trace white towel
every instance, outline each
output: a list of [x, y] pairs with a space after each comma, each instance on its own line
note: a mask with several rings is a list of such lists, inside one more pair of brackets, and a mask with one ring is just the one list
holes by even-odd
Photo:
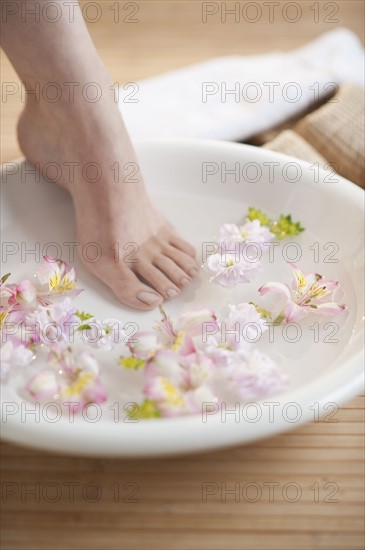
[[262, 131], [268, 130], [305, 109], [314, 101], [328, 94], [335, 86], [345, 82], [355, 82], [364, 86], [364, 50], [358, 38], [348, 29], [340, 29], [325, 34], [305, 46], [288, 53], [271, 53], [266, 55], [221, 57], [173, 71], [138, 82], [136, 86], [121, 87], [119, 91], [119, 105], [132, 139], [147, 138], [205, 138], [227, 140], [242, 140]]

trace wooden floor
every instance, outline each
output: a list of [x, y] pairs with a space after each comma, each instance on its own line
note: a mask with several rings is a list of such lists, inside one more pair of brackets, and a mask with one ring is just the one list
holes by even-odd
[[[335, 549], [352, 550], [364, 548], [364, 455], [364, 398], [359, 397], [340, 409], [333, 419], [339, 422], [316, 422], [286, 434], [248, 446], [209, 454], [168, 460], [132, 461], [67, 458], [2, 444], [2, 512], [1, 549], [6, 550], [201, 550], [293, 550]], [[255, 23], [246, 22], [241, 13], [248, 2], [240, 2], [240, 20], [236, 23], [228, 16], [226, 24], [220, 20], [222, 2], [211, 2], [220, 11], [202, 24], [202, 3], [198, 1], [147, 1], [120, 2], [120, 23], [113, 22], [117, 2], [97, 1], [102, 11], [100, 22], [88, 25], [102, 56], [115, 82], [132, 81], [214, 56], [232, 54], [249, 54], [296, 47], [326, 31], [343, 26], [350, 28], [364, 41], [364, 2], [350, 0], [331, 2], [300, 1], [302, 15], [296, 24], [284, 20], [286, 2], [281, 2], [272, 24], [263, 2], [253, 2], [263, 8], [261, 19]], [[23, 104], [18, 93], [1, 103], [1, 161], [14, 159], [20, 155], [15, 136], [16, 121]], [[2, 82], [19, 82], [6, 57], [1, 55]], [[238, 497], [227, 492], [233, 489], [238, 490]], [[318, 22], [314, 21], [316, 5], [318, 9]], [[203, 496], [207, 489], [216, 494], [210, 495]], [[128, 17], [140, 21], [127, 23]], [[243, 12], [252, 19], [253, 13]], [[228, 8], [235, 2], [226, 2]], [[94, 17], [90, 7], [89, 17]]]

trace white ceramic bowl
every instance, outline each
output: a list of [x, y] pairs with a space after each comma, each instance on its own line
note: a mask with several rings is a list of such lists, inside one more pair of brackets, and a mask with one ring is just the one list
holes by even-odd
[[[204, 419], [200, 416], [130, 422], [125, 412], [117, 415], [112, 403], [133, 401], [139, 391], [132, 373], [124, 372], [106, 357], [102, 366], [111, 392], [111, 400], [104, 406], [100, 421], [92, 422], [80, 417], [71, 423], [65, 414], [58, 422], [49, 422], [40, 409], [39, 418], [28, 412], [35, 406], [24, 401], [21, 378], [12, 379], [2, 386], [2, 436], [5, 440], [59, 452], [99, 456], [142, 457], [188, 453], [244, 443], [273, 435], [325, 415], [334, 418], [338, 406], [362, 390], [364, 321], [363, 306], [363, 191], [347, 180], [303, 162], [266, 150], [227, 142], [185, 140], [181, 141], [150, 141], [137, 144], [137, 151], [148, 188], [162, 210], [184, 237], [195, 245], [200, 255], [203, 242], [212, 242], [220, 225], [226, 222], [238, 222], [246, 213], [249, 205], [261, 208], [273, 216], [291, 213], [307, 230], [295, 240], [301, 251], [300, 266], [306, 271], [317, 271], [341, 281], [348, 312], [331, 339], [332, 331], [322, 325], [318, 343], [314, 341], [314, 330], [308, 330], [298, 342], [290, 343], [279, 337], [267, 348], [290, 378], [289, 389], [248, 407], [237, 406], [234, 414], [217, 413]], [[46, 243], [57, 243], [61, 248], [63, 257], [69, 261], [69, 249], [64, 243], [75, 241], [72, 205], [69, 196], [57, 186], [26, 172], [30, 168], [20, 161], [2, 166], [2, 240], [13, 253], [3, 258], [3, 273], [11, 271], [17, 280], [34, 272], [34, 258], [23, 254], [38, 243], [42, 250]], [[219, 311], [229, 300], [238, 302], [257, 298], [257, 287], [266, 280], [287, 280], [290, 275], [285, 259], [293, 259], [295, 248], [283, 250], [284, 242], [259, 279], [230, 293], [209, 283], [204, 274], [176, 300], [167, 304], [166, 309], [173, 316], [195, 304], [207, 304]], [[86, 291], [76, 299], [79, 309], [91, 310], [100, 318], [114, 317], [138, 323], [141, 329], [149, 328], [158, 317], [158, 312], [135, 312], [116, 303], [110, 291], [86, 272], [76, 257], [75, 262], [79, 284]], [[47, 250], [50, 255], [58, 254], [56, 246], [50, 244]]]

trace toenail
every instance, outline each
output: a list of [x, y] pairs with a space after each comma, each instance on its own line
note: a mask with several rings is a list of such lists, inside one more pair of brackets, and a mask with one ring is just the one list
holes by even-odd
[[172, 289], [168, 289], [166, 293], [168, 295], [166, 296], [172, 297], [176, 296], [180, 293], [175, 289], [171, 288]]
[[198, 269], [194, 268], [189, 271], [189, 275], [191, 275], [193, 277], [197, 275], [198, 273]]
[[140, 292], [137, 296], [140, 301], [148, 305], [152, 305], [155, 302], [159, 301], [161, 297], [153, 293], [147, 292]]
[[186, 278], [188, 277], [183, 277], [185, 278], [182, 278], [180, 282], [182, 286], [186, 286], [191, 282], [190, 279]]

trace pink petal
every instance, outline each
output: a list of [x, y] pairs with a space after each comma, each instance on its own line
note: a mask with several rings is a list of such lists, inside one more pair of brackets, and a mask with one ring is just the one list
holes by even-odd
[[296, 322], [306, 316], [307, 312], [305, 309], [299, 306], [293, 302], [289, 301], [286, 306], [285, 309], [285, 318], [287, 323]]
[[41, 401], [45, 401], [49, 399], [56, 399], [59, 391], [59, 385], [58, 385], [55, 373], [49, 370], [44, 370], [33, 377], [27, 384], [25, 388], [30, 395], [37, 400]]
[[289, 288], [285, 284], [277, 282], [268, 282], [261, 286], [258, 291], [261, 295], [265, 295], [271, 293], [283, 295], [285, 297], [289, 300], [290, 300], [291, 296]]
[[317, 308], [313, 308], [312, 312], [313, 311], [315, 313], [326, 316], [337, 316], [341, 314], [346, 308], [346, 305], [342, 305], [332, 302], [329, 303], [318, 304]]
[[132, 336], [133, 341], [129, 341], [126, 343], [133, 356], [139, 359], [144, 360], [148, 358], [151, 353], [156, 349], [157, 345], [157, 339], [155, 331], [141, 331]]

